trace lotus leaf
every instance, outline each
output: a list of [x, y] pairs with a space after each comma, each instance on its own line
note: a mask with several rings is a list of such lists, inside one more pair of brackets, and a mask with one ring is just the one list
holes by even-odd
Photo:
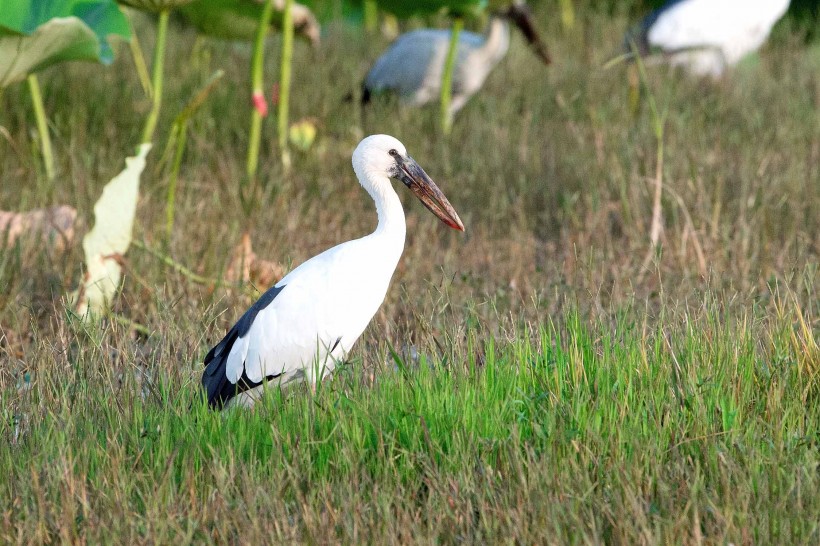
[[191, 0], [117, 0], [122, 4], [144, 11], [156, 13], [172, 9], [181, 7], [193, 1]]
[[[224, 39], [254, 41], [263, 7], [262, 3], [254, 0], [195, 0], [194, 2], [180, 9], [180, 14], [201, 32], [207, 35]], [[320, 27], [316, 18], [310, 10], [303, 5], [297, 3], [293, 5], [293, 21], [295, 31], [309, 40], [315, 45], [320, 40]], [[282, 23], [282, 11], [285, 3], [274, 1], [274, 12], [271, 22], [272, 27], [280, 28]]]
[[109, 64], [113, 59], [113, 52], [107, 40], [110, 35], [118, 35], [126, 39], [130, 37], [129, 26], [123, 14], [112, 0], [18, 0], [5, 3], [0, 13], [0, 87], [23, 79], [30, 74], [57, 63], [72, 60], [89, 60]]
[[451, 14], [461, 15], [476, 14], [480, 13], [488, 7], [488, 0], [377, 0], [378, 7], [401, 18], [409, 17], [415, 15], [421, 15], [434, 13], [445, 10]]

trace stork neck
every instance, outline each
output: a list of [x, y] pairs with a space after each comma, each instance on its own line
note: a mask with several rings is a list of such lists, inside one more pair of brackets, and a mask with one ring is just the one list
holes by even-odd
[[483, 49], [488, 58], [490, 58], [497, 62], [505, 55], [509, 47], [510, 37], [509, 24], [506, 19], [499, 17], [493, 17], [491, 19]]
[[353, 169], [360, 183], [373, 200], [377, 210], [378, 218], [378, 223], [374, 232], [364, 238], [379, 246], [383, 245], [383, 258], [382, 263], [396, 265], [404, 248], [406, 231], [405, 216], [401, 202], [391, 183], [390, 179], [382, 172], [373, 168], [364, 153], [358, 147], [352, 158]]
[[392, 238], [401, 239], [401, 246], [403, 247], [406, 231], [406, 224], [404, 211], [400, 198], [393, 188], [389, 178], [384, 178], [383, 183], [373, 187], [373, 191], [368, 190], [374, 200], [376, 206], [378, 217], [378, 224], [374, 234], [388, 235]]
[[359, 160], [354, 156], [353, 166], [360, 183], [373, 200], [377, 210], [378, 218], [378, 224], [371, 236], [378, 237], [386, 237], [392, 241], [395, 241], [400, 253], [404, 245], [406, 230], [405, 216], [401, 202], [391, 183], [390, 179], [382, 174], [378, 174], [369, 169], [365, 163]]

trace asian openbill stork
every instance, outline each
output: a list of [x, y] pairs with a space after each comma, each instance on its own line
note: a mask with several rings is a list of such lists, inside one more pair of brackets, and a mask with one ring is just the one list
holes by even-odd
[[[419, 106], [439, 99], [440, 95], [443, 70], [452, 32], [446, 29], [419, 29], [400, 35], [374, 63], [364, 79], [362, 101], [368, 103], [372, 96], [387, 92], [395, 93], [405, 102], [414, 106]], [[523, 2], [516, 2], [507, 9], [492, 16], [486, 36], [466, 31], [460, 32], [452, 80], [452, 99], [448, 115], [454, 116], [481, 87], [489, 74], [508, 51], [510, 39], [509, 20], [513, 21], [525, 36], [536, 54], [545, 64], [550, 64], [550, 58], [545, 47], [535, 29], [529, 9]]]
[[736, 64], [745, 56], [761, 47], [775, 24], [787, 11], [790, 0], [671, 0], [644, 18], [642, 22], [625, 36], [625, 48], [631, 52], [634, 47], [641, 56], [657, 54], [667, 62], [675, 66], [684, 66], [692, 75], [720, 77], [727, 68]]
[[343, 360], [381, 305], [404, 247], [406, 227], [402, 204], [390, 181], [393, 177], [403, 182], [422, 202], [426, 207], [450, 227], [464, 231], [462, 221], [446, 197], [420, 166], [409, 156], [402, 142], [388, 135], [373, 135], [361, 140], [352, 157], [353, 168], [361, 184], [375, 202], [378, 218], [377, 228], [370, 235], [338, 245], [306, 261], [286, 275], [255, 302], [204, 359], [205, 369], [202, 380], [210, 407], [221, 408], [229, 402], [249, 406], [258, 398], [266, 382], [282, 385], [295, 380], [305, 380], [314, 385], [333, 370], [337, 362]]

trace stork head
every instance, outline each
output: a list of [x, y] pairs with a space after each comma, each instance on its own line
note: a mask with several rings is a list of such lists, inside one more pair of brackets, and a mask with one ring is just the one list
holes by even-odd
[[449, 226], [464, 232], [464, 226], [458, 215], [444, 194], [414, 159], [408, 155], [405, 146], [397, 139], [388, 135], [371, 135], [360, 142], [353, 154], [353, 167], [360, 179], [372, 181], [389, 178], [394, 178], [403, 182], [431, 212]]

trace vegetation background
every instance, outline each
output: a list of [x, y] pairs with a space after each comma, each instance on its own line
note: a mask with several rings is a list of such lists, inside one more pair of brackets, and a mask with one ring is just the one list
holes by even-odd
[[[631, 108], [626, 66], [602, 70], [640, 9], [629, 3], [578, 2], [576, 28], [563, 29], [552, 2], [535, 4], [537, 19], [556, 61], [548, 70], [538, 67], [520, 36], [480, 92], [459, 115], [449, 138], [440, 134], [436, 107], [414, 111], [383, 100], [364, 111], [345, 99], [390, 40], [339, 21], [326, 27], [320, 48], [295, 47], [292, 119], [315, 119], [320, 134], [310, 151], [294, 153], [292, 169], [282, 169], [268, 117], [255, 206], [246, 213], [239, 196], [247, 142], [249, 46], [201, 39], [178, 23], [171, 26], [161, 139], [190, 96], [219, 67], [227, 73], [191, 122], [177, 201], [177, 223], [164, 253], [209, 280], [222, 278], [246, 229], [257, 254], [290, 267], [338, 242], [363, 235], [375, 225], [374, 208], [353, 177], [349, 154], [363, 135], [380, 132], [396, 135], [446, 192], [468, 227], [464, 235], [447, 230], [404, 192], [409, 227], [406, 249], [385, 303], [344, 367], [313, 396], [302, 387], [275, 394], [255, 411], [217, 415], [205, 409], [197, 394], [202, 356], [264, 287], [199, 283], [138, 247], [125, 257], [126, 279], [114, 311], [122, 320], [89, 326], [67, 313], [62, 297], [81, 277], [80, 245], [59, 253], [28, 240], [0, 252], [0, 543], [446, 543], [817, 544], [820, 540], [820, 319], [820, 50], [804, 17], [813, 3], [794, 1], [794, 15], [779, 24], [767, 46], [718, 82], [696, 80], [662, 67], [650, 68], [647, 89], [666, 113], [662, 172], [664, 188], [662, 246], [647, 257], [658, 144], [649, 107]], [[8, 210], [69, 203], [88, 219], [102, 185], [121, 169], [123, 153], [133, 149], [149, 106], [124, 43], [112, 68], [76, 63], [40, 74], [59, 171], [57, 183], [45, 183], [26, 89], [11, 86], [0, 97], [0, 204]], [[166, 177], [156, 149], [143, 180], [135, 238], [149, 248], [162, 248]], [[135, 28], [143, 43], [151, 43], [152, 23], [140, 17]], [[269, 57], [266, 73], [275, 74], [276, 58]]]

